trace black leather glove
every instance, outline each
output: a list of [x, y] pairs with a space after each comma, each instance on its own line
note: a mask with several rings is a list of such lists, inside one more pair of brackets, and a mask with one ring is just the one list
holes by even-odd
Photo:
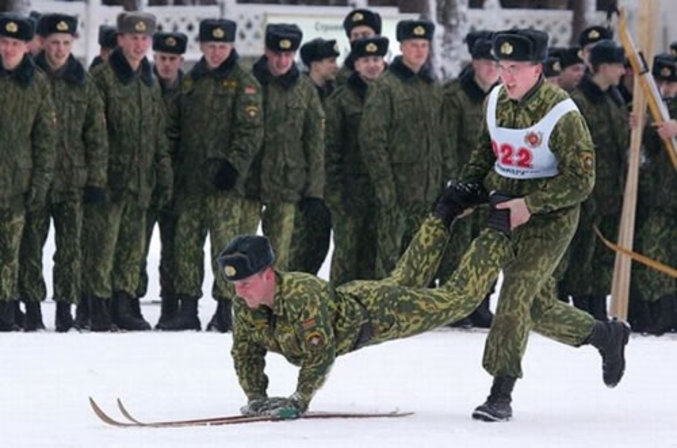
[[497, 230], [508, 236], [511, 236], [510, 215], [510, 209], [504, 209], [500, 210], [495, 208], [497, 204], [511, 200], [512, 196], [502, 192], [492, 192], [489, 198], [490, 208], [489, 214], [487, 220], [487, 227]]
[[214, 185], [218, 190], [223, 191], [231, 190], [236, 184], [239, 174], [237, 170], [227, 161], [223, 161], [219, 169], [214, 178]]
[[83, 193], [83, 202], [86, 204], [92, 204], [101, 203], [106, 201], [107, 197], [106, 191], [104, 188], [96, 186], [85, 186]]
[[488, 196], [486, 191], [480, 182], [458, 182], [450, 181], [440, 196], [434, 208], [433, 214], [442, 220], [448, 228], [455, 218], [467, 209], [487, 202]]

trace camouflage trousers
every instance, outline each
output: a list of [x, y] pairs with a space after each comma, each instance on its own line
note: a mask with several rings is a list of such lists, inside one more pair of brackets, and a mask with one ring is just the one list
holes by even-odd
[[261, 203], [257, 200], [247, 198], [243, 198], [242, 201], [239, 229], [239, 234], [256, 234], [261, 217]]
[[376, 278], [385, 278], [395, 266], [405, 247], [408, 245], [423, 219], [431, 211], [431, 204], [423, 203], [399, 205], [391, 209], [378, 208], [376, 221], [377, 237], [376, 243], [377, 249], [375, 268]]
[[448, 232], [439, 219], [427, 217], [414, 238], [390, 275], [385, 279], [373, 281], [353, 281], [337, 288], [337, 293], [349, 295], [364, 306], [369, 315], [374, 333], [367, 345], [372, 345], [391, 340], [415, 335], [464, 318], [478, 306], [498, 276], [502, 265], [509, 261], [512, 255], [510, 242], [506, 236], [491, 229], [485, 229], [472, 243], [460, 261], [458, 268], [444, 285], [436, 289], [427, 288], [438, 268], [446, 246]]
[[209, 233], [211, 251], [210, 258], [214, 279], [212, 287], [212, 297], [218, 300], [233, 297], [234, 293], [233, 286], [227, 283], [220, 272], [217, 260], [219, 254], [223, 249], [239, 232], [242, 198], [237, 192], [231, 192], [214, 194], [201, 197], [197, 196], [192, 196], [182, 199], [176, 223], [174, 246], [176, 275], [174, 284], [177, 296], [183, 297], [202, 298], [202, 285], [204, 277], [204, 254], [203, 250], [206, 237]]
[[306, 272], [315, 275], [320, 269], [328, 253], [330, 244], [332, 225], [332, 217], [328, 208], [323, 203], [323, 212], [321, 216], [314, 217], [304, 212], [298, 206], [295, 215], [294, 229], [290, 249], [288, 269], [290, 271]]
[[17, 300], [19, 268], [19, 255], [20, 247], [25, 220], [24, 211], [14, 207], [0, 209], [0, 300], [5, 301]]
[[54, 255], [53, 282], [53, 294], [54, 300], [75, 303], [79, 302], [81, 291], [81, 245], [83, 217], [83, 208], [81, 200], [71, 200], [55, 203], [51, 203], [37, 211], [26, 214], [20, 250], [19, 279], [19, 295], [22, 300], [35, 302], [45, 300], [47, 291], [43, 275], [43, 250], [49, 231], [51, 217], [54, 223], [56, 251]]
[[281, 202], [266, 204], [262, 214], [262, 227], [263, 233], [270, 241], [276, 256], [275, 269], [283, 271], [287, 271], [289, 266], [290, 254], [297, 205], [295, 203]]
[[352, 280], [362, 279], [366, 280], [375, 279], [376, 239], [376, 206], [369, 197], [357, 197], [351, 201], [332, 208], [334, 250], [332, 255], [330, 280], [333, 285], [338, 286]]
[[514, 258], [503, 267], [504, 277], [497, 308], [485, 346], [482, 366], [493, 376], [509, 376], [518, 378], [522, 376], [521, 362], [531, 329], [547, 337], [572, 346], [580, 346], [591, 333], [594, 321], [590, 315], [558, 300], [553, 274], [575, 232], [580, 210], [576, 207], [542, 215], [532, 215], [530, 221], [515, 230], [512, 235], [511, 247]]
[[86, 206], [83, 230], [83, 294], [108, 299], [114, 291], [121, 291], [133, 296], [137, 290], [139, 282], [139, 269], [145, 247], [145, 231], [146, 208], [140, 206], [134, 196], [126, 194], [116, 200]]
[[149, 278], [147, 270], [147, 260], [149, 253], [150, 245], [155, 224], [157, 223], [159, 230], [161, 246], [159, 272], [160, 297], [167, 298], [175, 297], [174, 285], [173, 284], [175, 277], [174, 243], [176, 224], [176, 215], [173, 210], [165, 209], [158, 210], [155, 206], [151, 206], [146, 213], [146, 227], [145, 250], [140, 269], [140, 274], [139, 285], [137, 289], [136, 297], [144, 297], [147, 292]]
[[[674, 266], [677, 259], [677, 216], [674, 212], [659, 208], [654, 208], [649, 211], [637, 233], [638, 246], [637, 250], [643, 255], [669, 266]], [[639, 292], [638, 297], [646, 302], [654, 302], [669, 294], [675, 294], [677, 290], [677, 279], [645, 266], [633, 263], [632, 269], [634, 288]]]

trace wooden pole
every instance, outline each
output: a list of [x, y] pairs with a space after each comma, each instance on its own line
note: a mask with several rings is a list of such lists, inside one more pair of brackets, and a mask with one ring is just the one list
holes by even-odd
[[[631, 250], [633, 247], [638, 180], [640, 152], [647, 105], [646, 97], [640, 84], [639, 76], [635, 76], [633, 95], [633, 111], [637, 118], [637, 123], [631, 134], [631, 144], [629, 154], [629, 161], [618, 239], [618, 245]], [[616, 253], [611, 293], [612, 297], [610, 315], [626, 321], [628, 307], [631, 273], [631, 258], [624, 254]], [[645, 0], [639, 3], [639, 22], [638, 45], [648, 60], [653, 60], [654, 44], [654, 31], [651, 25], [656, 23], [657, 9], [657, 0]]]

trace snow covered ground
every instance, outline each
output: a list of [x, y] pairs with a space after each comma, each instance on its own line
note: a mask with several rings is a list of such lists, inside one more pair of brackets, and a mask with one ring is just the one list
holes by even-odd
[[[12, 333], [0, 335], [0, 447], [125, 447], [320, 447], [324, 448], [475, 447], [677, 447], [677, 336], [655, 337], [633, 336], [627, 351], [628, 365], [626, 376], [616, 389], [608, 389], [602, 384], [600, 356], [591, 347], [575, 349], [532, 335], [524, 362], [525, 378], [516, 385], [513, 404], [515, 417], [511, 422], [494, 424], [473, 421], [469, 414], [487, 395], [491, 379], [481, 368], [481, 355], [486, 332], [446, 329], [365, 349], [338, 359], [325, 386], [318, 392], [310, 408], [316, 411], [412, 411], [416, 414], [402, 419], [299, 421], [214, 427], [159, 429], [120, 429], [103, 425], [91, 412], [86, 398], [92, 395], [107, 412], [119, 418], [114, 399], [120, 396], [140, 420], [207, 417], [237, 413], [245, 399], [238, 385], [229, 354], [232, 336], [200, 332], [171, 333], [59, 334], [53, 332], [54, 302], [48, 301], [43, 308], [47, 332], [32, 334]], [[294, 391], [297, 371], [277, 355], [268, 355], [267, 371], [271, 380], [269, 394], [287, 395]], [[160, 307], [150, 300], [158, 294], [154, 277], [148, 301], [143, 302], [143, 313], [152, 324], [156, 323]], [[200, 315], [204, 326], [214, 310], [212, 299], [202, 299]], [[47, 268], [51, 270], [49, 246], [45, 256]], [[155, 275], [156, 258], [151, 259], [151, 273]], [[157, 254], [156, 241], [150, 253]]]

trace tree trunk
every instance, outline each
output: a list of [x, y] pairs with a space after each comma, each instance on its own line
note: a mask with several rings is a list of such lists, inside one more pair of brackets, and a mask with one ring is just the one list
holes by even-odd
[[439, 25], [443, 32], [440, 36], [438, 44], [434, 46], [436, 55], [435, 62], [435, 69], [437, 74], [440, 79], [448, 79], [457, 76], [460, 72], [463, 64], [462, 55], [463, 40], [468, 30], [468, 0], [437, 0], [437, 16]]

